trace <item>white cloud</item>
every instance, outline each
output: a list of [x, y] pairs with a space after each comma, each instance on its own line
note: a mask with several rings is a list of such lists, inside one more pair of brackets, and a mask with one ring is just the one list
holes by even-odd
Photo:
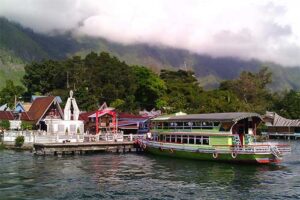
[[39, 32], [48, 33], [71, 30], [78, 35], [86, 35], [103, 37], [110, 40], [126, 44], [139, 43], [160, 44], [174, 47], [187, 49], [193, 52], [209, 54], [213, 56], [234, 56], [246, 59], [253, 58], [277, 62], [284, 65], [300, 65], [300, 29], [298, 9], [300, 2], [296, 0], [275, 1], [267, 0], [250, 0], [246, 1], [234, 0], [219, 1], [215, 0], [110, 0], [0, 0], [0, 15], [18, 22]]

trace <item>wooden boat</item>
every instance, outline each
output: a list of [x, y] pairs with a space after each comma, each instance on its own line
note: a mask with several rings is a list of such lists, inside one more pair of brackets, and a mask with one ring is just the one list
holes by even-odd
[[255, 137], [258, 124], [262, 121], [261, 116], [255, 113], [238, 112], [236, 113], [222, 113], [200, 114], [161, 116], [152, 120], [151, 125], [152, 129], [147, 138], [138, 140], [139, 145], [147, 152], [158, 155], [201, 160], [207, 160], [231, 162], [260, 163], [276, 163], [280, 162], [285, 154], [289, 153], [291, 149], [289, 145], [269, 142], [255, 142]]

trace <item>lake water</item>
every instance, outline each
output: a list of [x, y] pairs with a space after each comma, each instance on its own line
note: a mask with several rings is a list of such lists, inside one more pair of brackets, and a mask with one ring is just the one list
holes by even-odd
[[51, 156], [43, 157], [33, 156], [30, 152], [0, 151], [0, 199], [98, 199], [300, 199], [300, 142], [291, 142], [293, 153], [287, 156], [284, 162], [278, 165], [244, 165], [174, 159], [132, 153], [128, 154], [112, 154], [106, 153], [81, 156], [73, 156], [57, 157]]

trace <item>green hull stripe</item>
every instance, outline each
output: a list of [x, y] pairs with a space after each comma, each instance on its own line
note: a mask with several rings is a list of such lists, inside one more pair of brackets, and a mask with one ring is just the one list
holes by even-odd
[[236, 158], [233, 158], [231, 154], [217, 154], [213, 155], [212, 153], [194, 152], [190, 152], [181, 150], [175, 150], [165, 149], [161, 150], [157, 148], [147, 146], [147, 147], [144, 152], [148, 152], [155, 155], [159, 155], [178, 158], [192, 159], [197, 160], [208, 160], [217, 161], [238, 162], [247, 162], [258, 163], [258, 160], [266, 160], [269, 162], [276, 162], [276, 161], [275, 157], [271, 154], [238, 154], [237, 153]]

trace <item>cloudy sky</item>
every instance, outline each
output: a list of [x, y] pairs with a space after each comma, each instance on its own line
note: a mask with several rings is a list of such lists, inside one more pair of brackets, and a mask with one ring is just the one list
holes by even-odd
[[147, 43], [182, 48], [193, 52], [215, 56], [234, 56], [246, 59], [254, 58], [266, 61], [271, 61], [288, 66], [300, 65], [300, 11], [300, 1], [296, 0], [214, 0], [0, 0], [0, 15], [17, 22], [38, 32], [50, 34], [72, 30], [75, 36], [86, 35], [103, 37], [109, 40], [126, 44], [139, 43]]

